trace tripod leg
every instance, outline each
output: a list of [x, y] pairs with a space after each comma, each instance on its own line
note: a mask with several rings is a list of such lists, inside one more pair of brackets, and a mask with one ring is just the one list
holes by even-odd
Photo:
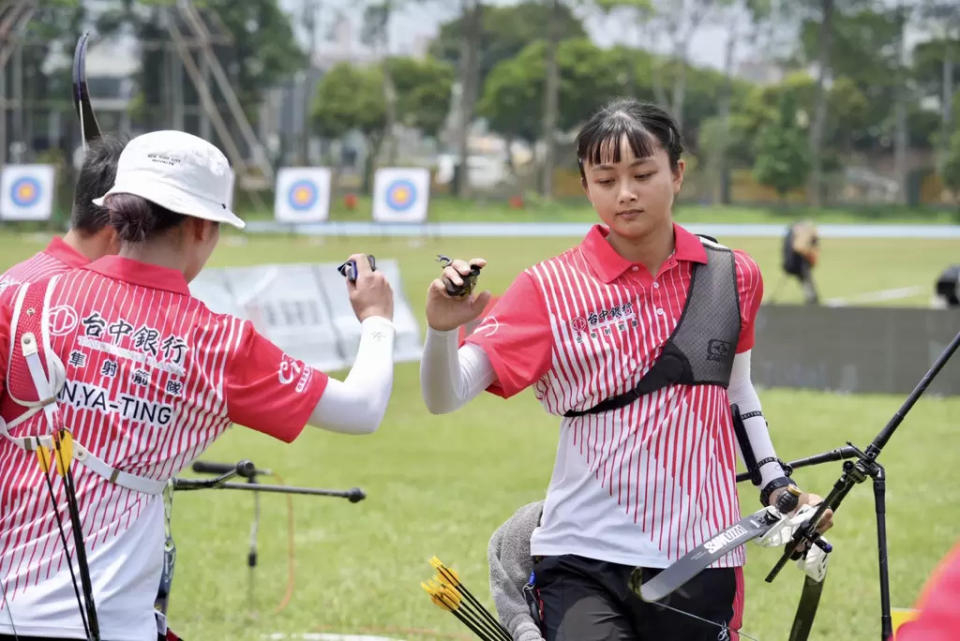
[[878, 561], [880, 584], [881, 614], [881, 641], [892, 641], [893, 637], [891, 614], [887, 546], [885, 516], [885, 469], [877, 464], [877, 471], [873, 478], [873, 484], [877, 525]]

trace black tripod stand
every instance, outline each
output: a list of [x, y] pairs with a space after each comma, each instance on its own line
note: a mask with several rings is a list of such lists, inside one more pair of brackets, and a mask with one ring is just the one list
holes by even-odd
[[[820, 505], [806, 525], [799, 528], [783, 554], [765, 579], [770, 583], [794, 554], [817, 539], [816, 524], [826, 509], [836, 510], [855, 484], [863, 482], [869, 477], [873, 483], [876, 515], [881, 606], [881, 641], [890, 641], [893, 635], [890, 611], [890, 600], [885, 512], [885, 469], [875, 460], [909, 411], [960, 345], [959, 332], [937, 359], [887, 424], [863, 452], [849, 442], [847, 446], [788, 463], [790, 469], [844, 459], [842, 473], [829, 494]], [[746, 480], [747, 474], [738, 476], [738, 480]]]

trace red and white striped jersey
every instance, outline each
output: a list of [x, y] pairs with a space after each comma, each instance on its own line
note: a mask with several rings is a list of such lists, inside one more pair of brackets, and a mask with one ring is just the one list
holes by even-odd
[[[602, 413], [562, 419], [557, 457], [540, 526], [532, 536], [533, 555], [573, 554], [621, 564], [664, 567], [740, 517], [735, 482], [736, 448], [726, 388], [715, 385], [674, 385], [644, 396], [626, 407]], [[698, 238], [675, 224], [675, 250], [655, 275], [619, 255], [606, 240], [607, 228], [595, 225], [579, 246], [522, 272], [479, 327], [466, 340], [484, 349], [498, 377], [490, 391], [508, 398], [530, 385], [547, 412], [561, 416], [569, 410], [582, 410], [633, 389], [659, 356], [683, 312], [694, 264], [707, 262], [706, 252]], [[762, 278], [756, 263], [745, 253], [734, 252], [742, 328], [736, 352], [750, 350], [754, 340], [753, 322], [762, 296]], [[743, 565], [742, 548], [717, 562], [717, 568]]]
[[[249, 322], [212, 312], [191, 295], [180, 272], [111, 255], [58, 277], [47, 312], [52, 349], [66, 365], [66, 383], [58, 395], [60, 413], [76, 440], [116, 469], [156, 480], [166, 480], [191, 463], [234, 421], [289, 442], [299, 434], [326, 387], [327, 376], [290, 357], [255, 331]], [[141, 493], [115, 485], [81, 464], [73, 465], [76, 488], [102, 634], [109, 639], [156, 639], [153, 607], [162, 566], [163, 512], [161, 496]], [[49, 496], [35, 456], [0, 438], [0, 569], [18, 635], [66, 637], [65, 631], [84, 635]], [[11, 291], [0, 298], [0, 359], [6, 371], [10, 350]], [[9, 421], [24, 411], [10, 396], [23, 397], [5, 376], [0, 385], [0, 416]], [[40, 413], [11, 430], [14, 436], [47, 433]], [[0, 611], [0, 631], [9, 633], [7, 617]], [[65, 508], [63, 492], [58, 490], [59, 506]]]
[[54, 237], [45, 249], [39, 252], [30, 258], [10, 267], [7, 271], [0, 275], [0, 291], [24, 283], [38, 282], [75, 268], [84, 266], [90, 262], [88, 258], [69, 245], [61, 237]]

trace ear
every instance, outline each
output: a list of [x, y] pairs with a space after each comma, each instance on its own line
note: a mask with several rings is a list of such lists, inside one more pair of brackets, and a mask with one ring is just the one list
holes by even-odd
[[204, 219], [191, 217], [190, 221], [193, 226], [191, 232], [195, 239], [200, 242], [206, 242], [217, 232], [217, 223], [215, 222]]
[[673, 178], [673, 190], [675, 195], [679, 194], [683, 181], [685, 169], [685, 162], [683, 159], [679, 159], [676, 168], [672, 170]]
[[206, 220], [191, 216], [186, 218], [186, 230], [188, 237], [197, 242], [203, 242], [207, 232], [206, 232], [205, 228], [207, 224]]
[[100, 232], [103, 236], [104, 240], [104, 245], [108, 254], [115, 254], [119, 253], [120, 247], [120, 242], [118, 234], [115, 228], [110, 225], [106, 225]]

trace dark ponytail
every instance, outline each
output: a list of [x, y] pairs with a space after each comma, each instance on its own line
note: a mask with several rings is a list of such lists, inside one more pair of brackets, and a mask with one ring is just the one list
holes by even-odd
[[171, 211], [147, 200], [139, 196], [125, 193], [116, 193], [108, 196], [105, 200], [105, 206], [109, 211], [109, 222], [116, 230], [121, 241], [135, 243], [150, 239], [156, 235], [182, 223], [186, 216]]
[[682, 139], [675, 121], [671, 115], [656, 105], [641, 102], [634, 99], [618, 99], [608, 104], [594, 114], [582, 128], [577, 137], [577, 156], [581, 177], [584, 178], [584, 162], [596, 165], [608, 160], [619, 163], [621, 141], [625, 136], [636, 158], [644, 158], [652, 156], [654, 152], [653, 143], [658, 142], [668, 156], [671, 169], [676, 170], [683, 148]]

